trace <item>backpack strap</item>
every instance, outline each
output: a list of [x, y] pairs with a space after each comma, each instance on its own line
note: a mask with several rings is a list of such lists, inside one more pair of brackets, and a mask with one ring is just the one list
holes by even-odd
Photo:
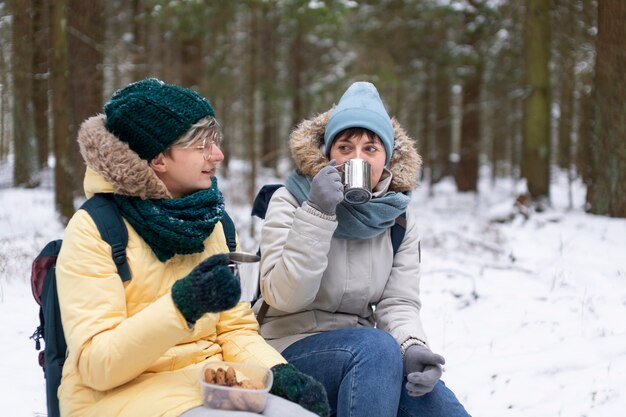
[[236, 252], [236, 231], [234, 223], [231, 218], [225, 210], [222, 215], [221, 221], [225, 236], [228, 247], [230, 252]]
[[[281, 184], [267, 184], [262, 187], [255, 198], [253, 205], [251, 214], [260, 218], [261, 219], [265, 219], [266, 214], [269, 203], [275, 191], [284, 186]], [[261, 325], [269, 308], [269, 305], [263, 300], [257, 315], [257, 321]], [[257, 251], [257, 256], [261, 255], [260, 245]]]
[[265, 300], [263, 300], [261, 305], [257, 314], [257, 321], [260, 325], [262, 324], [265, 317], [269, 308], [269, 306]]
[[396, 253], [397, 253], [405, 235], [407, 224], [406, 215], [405, 211], [396, 218], [395, 222], [390, 231], [393, 250], [394, 257]]
[[128, 231], [119, 212], [110, 195], [106, 194], [97, 194], [85, 201], [80, 208], [87, 211], [94, 221], [103, 240], [107, 242], [112, 248], [112, 257], [117, 267], [118, 273], [123, 282], [131, 279], [131, 274], [126, 255], [126, 249], [128, 242]]
[[283, 186], [283, 184], [268, 184], [263, 186], [257, 194], [253, 203], [252, 212], [251, 214], [260, 218], [265, 219], [266, 212], [271, 198], [275, 191]]

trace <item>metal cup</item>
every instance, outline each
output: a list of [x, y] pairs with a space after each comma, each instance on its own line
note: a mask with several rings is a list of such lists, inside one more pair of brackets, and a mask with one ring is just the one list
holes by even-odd
[[229, 267], [235, 276], [239, 279], [241, 287], [241, 296], [240, 301], [252, 301], [255, 299], [258, 292], [258, 267], [257, 263], [261, 260], [259, 256], [251, 253], [239, 252], [230, 252], [228, 255], [230, 260]]
[[371, 167], [369, 163], [362, 159], [352, 159], [347, 161], [342, 165], [344, 189], [344, 201], [352, 205], [357, 205], [369, 202], [372, 196], [371, 187]]

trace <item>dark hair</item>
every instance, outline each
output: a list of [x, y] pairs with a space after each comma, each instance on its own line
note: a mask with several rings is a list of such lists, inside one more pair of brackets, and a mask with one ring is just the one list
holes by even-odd
[[370, 141], [382, 140], [375, 133], [368, 129], [359, 127], [354, 127], [343, 130], [336, 135], [333, 141], [334, 142], [341, 139], [350, 139], [354, 137], [360, 136], [364, 134], [367, 136]]

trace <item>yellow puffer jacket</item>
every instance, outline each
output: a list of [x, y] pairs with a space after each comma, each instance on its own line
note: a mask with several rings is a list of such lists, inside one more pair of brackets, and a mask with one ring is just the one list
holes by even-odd
[[[125, 416], [134, 417], [176, 416], [202, 403], [199, 382], [201, 368], [208, 361], [221, 360], [260, 364], [270, 367], [286, 361], [279, 353], [268, 345], [258, 333], [258, 325], [249, 303], [240, 303], [232, 309], [218, 314], [206, 314], [191, 328], [173, 303], [170, 290], [175, 281], [187, 275], [200, 261], [213, 254], [228, 252], [221, 223], [217, 224], [212, 234], [206, 239], [204, 252], [188, 255], [178, 255], [165, 262], [160, 262], [146, 243], [126, 221], [129, 237], [127, 253], [132, 279], [124, 283], [117, 274], [109, 245], [101, 239], [94, 222], [85, 211], [79, 210], [68, 223], [57, 265], [58, 290], [63, 326], [69, 349], [59, 392], [61, 415], [65, 417]], [[97, 192], [111, 192], [114, 188], [101, 176], [88, 167], [85, 183], [87, 195]]]

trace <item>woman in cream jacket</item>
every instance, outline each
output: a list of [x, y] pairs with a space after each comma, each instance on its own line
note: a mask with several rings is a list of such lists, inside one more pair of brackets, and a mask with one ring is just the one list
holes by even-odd
[[[468, 416], [454, 395], [440, 380], [444, 358], [430, 350], [420, 318], [420, 239], [415, 216], [409, 207], [410, 193], [416, 186], [421, 161], [413, 142], [395, 120], [390, 119], [375, 87], [371, 83], [357, 82], [350, 86], [335, 108], [301, 124], [292, 134], [289, 142], [296, 169], [287, 180], [285, 187], [277, 190], [270, 201], [262, 229], [260, 286], [263, 299], [269, 306], [261, 327], [261, 334], [299, 369], [314, 376], [325, 385], [331, 407], [338, 416]], [[372, 200], [360, 205], [351, 205], [343, 201], [343, 184], [338, 168], [350, 159], [365, 159], [371, 167]], [[406, 213], [406, 231], [402, 242], [394, 257], [389, 229], [402, 213]]]

